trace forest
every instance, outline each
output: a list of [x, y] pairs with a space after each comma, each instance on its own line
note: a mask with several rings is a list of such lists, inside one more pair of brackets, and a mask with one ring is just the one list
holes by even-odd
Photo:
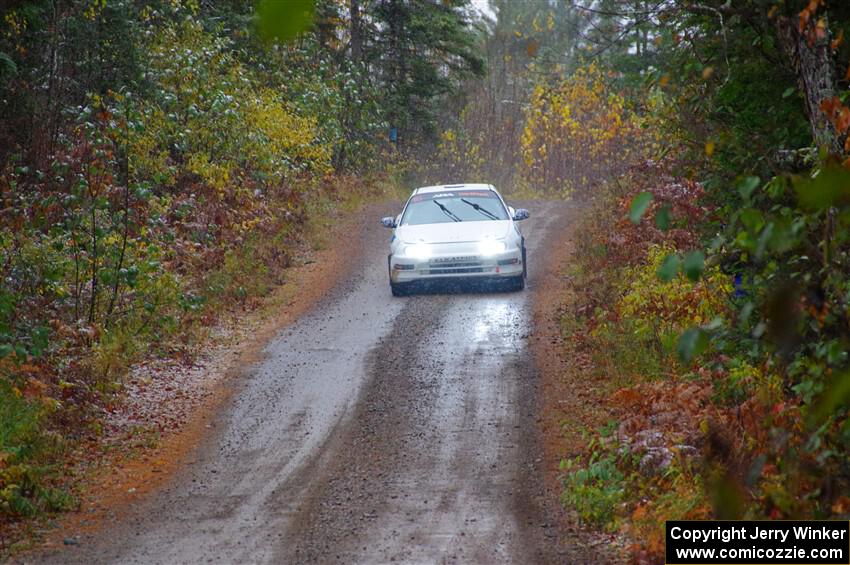
[[850, 4], [836, 0], [290, 0], [9, 0], [0, 4], [0, 547], [9, 552], [31, 524], [76, 508], [80, 450], [100, 450], [104, 415], [121, 403], [123, 379], [134, 364], [151, 357], [192, 357], [218, 319], [240, 315], [284, 280], [314, 216], [424, 184], [456, 181], [491, 182], [508, 194], [543, 200], [570, 199], [582, 208], [573, 255], [563, 268], [572, 288], [558, 312], [565, 356], [580, 360], [571, 371], [600, 385], [599, 411], [580, 430], [562, 429], [561, 502], [586, 527], [618, 536], [634, 561], [663, 560], [665, 519], [850, 518]]

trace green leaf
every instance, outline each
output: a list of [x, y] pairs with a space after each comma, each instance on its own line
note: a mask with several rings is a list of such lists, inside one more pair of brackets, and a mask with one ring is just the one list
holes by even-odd
[[750, 300], [744, 304], [739, 313], [738, 318], [741, 325], [746, 324], [752, 314], [755, 306]]
[[850, 400], [850, 373], [845, 372], [834, 375], [835, 376], [820, 396], [810, 414], [810, 425], [815, 425], [819, 424], [828, 418]]
[[761, 182], [759, 176], [748, 176], [743, 179], [738, 186], [738, 192], [745, 200], [749, 200], [752, 194], [759, 186]]
[[655, 216], [655, 223], [658, 228], [663, 231], [669, 229], [671, 221], [671, 217], [670, 213], [671, 207], [669, 203], [664, 203], [657, 212]]
[[698, 281], [701, 276], [704, 269], [704, 254], [700, 251], [695, 250], [687, 253], [682, 262], [682, 267], [684, 272], [689, 279], [693, 281]]
[[686, 363], [690, 363], [696, 357], [703, 353], [707, 347], [709, 342], [709, 336], [707, 332], [698, 327], [692, 327], [685, 331], [680, 337], [677, 346], [677, 353], [680, 359]]
[[0, 344], [0, 359], [4, 358], [10, 355], [14, 352], [14, 349], [12, 345], [8, 344]]
[[847, 357], [847, 353], [842, 344], [838, 340], [834, 340], [827, 346], [827, 362], [831, 365], [837, 365], [844, 362]]
[[653, 199], [653, 193], [646, 191], [637, 195], [632, 201], [629, 216], [630, 220], [634, 223], [638, 223], [646, 212], [649, 205]]
[[765, 184], [764, 189], [765, 194], [772, 199], [778, 199], [782, 197], [791, 184], [791, 180], [787, 177], [783, 176], [776, 176]]
[[33, 357], [39, 357], [47, 350], [49, 342], [49, 329], [44, 326], [39, 326], [32, 331], [31, 338], [32, 345], [30, 352]]
[[286, 42], [308, 29], [312, 22], [315, 10], [315, 0], [260, 0], [256, 10], [256, 21], [257, 29], [261, 38], [266, 41], [275, 41]]
[[0, 76], [7, 73], [13, 75], [17, 73], [18, 68], [14, 61], [10, 56], [3, 52], [0, 52]]
[[18, 344], [14, 346], [15, 356], [21, 361], [26, 361], [28, 354], [27, 349], [22, 345]]
[[801, 204], [808, 209], [819, 210], [835, 206], [842, 207], [850, 205], [850, 171], [842, 167], [836, 166], [829, 166], [819, 171], [816, 177], [809, 179], [796, 179], [793, 184]]
[[675, 278], [679, 270], [681, 262], [679, 256], [676, 254], [669, 254], [664, 259], [656, 272], [657, 276], [663, 281], [668, 282]]
[[782, 97], [784, 99], [789, 97], [795, 93], [796, 89], [793, 87], [789, 87], [783, 92]]
[[740, 220], [749, 232], [756, 233], [760, 232], [765, 222], [763, 213], [757, 209], [751, 208], [746, 208], [739, 213]]
[[754, 237], [747, 231], [740, 231], [736, 236], [734, 241], [736, 246], [746, 250], [751, 251], [755, 249], [756, 245], [756, 241]]
[[757, 241], [755, 256], [760, 259], [763, 256], [767, 246], [773, 237], [775, 226], [774, 222], [768, 222], [764, 228]]

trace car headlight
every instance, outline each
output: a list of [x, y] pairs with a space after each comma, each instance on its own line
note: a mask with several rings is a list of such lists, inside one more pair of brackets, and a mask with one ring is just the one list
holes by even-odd
[[418, 243], [406, 246], [404, 249], [404, 255], [417, 259], [425, 259], [431, 256], [431, 250], [430, 246], [424, 243]]
[[490, 256], [502, 253], [506, 250], [506, 246], [505, 242], [501, 241], [489, 240], [484, 240], [479, 243], [479, 252], [484, 256]]

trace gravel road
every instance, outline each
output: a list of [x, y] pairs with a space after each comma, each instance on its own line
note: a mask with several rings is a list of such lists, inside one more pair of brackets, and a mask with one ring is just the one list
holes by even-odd
[[531, 303], [547, 245], [556, 244], [561, 225], [570, 220], [571, 206], [563, 203], [528, 202], [533, 217], [522, 225], [527, 241], [530, 269], [529, 284], [525, 292], [465, 291], [447, 286], [403, 298], [391, 298], [386, 279], [386, 246], [390, 234], [377, 224], [381, 213], [364, 219], [363, 233], [351, 243], [366, 248], [361, 271], [349, 275], [333, 294], [267, 344], [265, 359], [236, 379], [234, 398], [184, 469], [160, 492], [137, 504], [125, 517], [40, 562], [59, 563], [569, 563], [595, 561], [589, 550], [556, 541], [556, 529], [542, 489], [536, 419], [536, 373], [526, 345], [531, 333]]

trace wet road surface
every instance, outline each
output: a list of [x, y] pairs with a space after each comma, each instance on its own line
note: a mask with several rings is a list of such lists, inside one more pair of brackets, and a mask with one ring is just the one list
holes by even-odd
[[453, 287], [431, 288], [410, 297], [392, 298], [386, 280], [386, 243], [390, 233], [377, 226], [377, 215], [364, 230], [365, 262], [337, 291], [268, 344], [265, 359], [238, 379], [235, 397], [191, 462], [165, 490], [140, 503], [119, 523], [105, 526], [99, 534], [42, 561], [60, 563], [542, 563], [583, 561], [582, 555], [558, 550], [543, 506], [536, 433], [536, 380], [527, 344], [531, 330], [531, 309], [538, 267], [571, 211], [568, 203], [531, 203], [532, 218], [522, 224], [529, 255], [529, 283], [524, 293], [480, 289], [468, 293]]

